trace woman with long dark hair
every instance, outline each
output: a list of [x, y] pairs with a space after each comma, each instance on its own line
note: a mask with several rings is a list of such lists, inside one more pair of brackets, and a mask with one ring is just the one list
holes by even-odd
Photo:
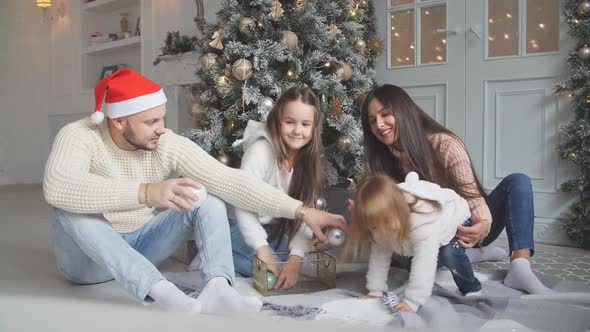
[[505, 227], [508, 237], [511, 259], [510, 269], [504, 281], [505, 286], [531, 293], [548, 293], [552, 291], [543, 285], [536, 277], [530, 268], [530, 258], [534, 253], [534, 241], [533, 236], [534, 212], [532, 186], [529, 177], [523, 174], [510, 174], [487, 196], [477, 177], [465, 144], [453, 133], [438, 123], [416, 105], [406, 92], [401, 88], [393, 85], [382, 85], [371, 91], [363, 103], [361, 119], [364, 133], [364, 146], [368, 169], [372, 173], [385, 173], [399, 182], [403, 181], [406, 174], [412, 171], [418, 173], [420, 179], [436, 183], [445, 188], [450, 188], [467, 200], [472, 216], [473, 224], [469, 226], [459, 226], [456, 235], [461, 245], [466, 248], [477, 246], [482, 248], [467, 250], [471, 262], [503, 258], [506, 254], [502, 249], [489, 245], [498, 237]]

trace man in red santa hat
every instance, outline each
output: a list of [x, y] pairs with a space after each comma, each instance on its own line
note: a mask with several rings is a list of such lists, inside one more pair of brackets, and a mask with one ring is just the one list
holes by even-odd
[[[93, 115], [63, 127], [56, 137], [46, 166], [43, 186], [46, 201], [55, 207], [53, 225], [54, 247], [58, 268], [69, 281], [79, 284], [94, 284], [114, 279], [140, 302], [155, 304], [167, 310], [212, 314], [251, 315], [260, 310], [261, 302], [256, 297], [246, 298], [239, 295], [232, 286], [235, 280], [229, 228], [224, 201], [243, 209], [280, 218], [301, 218], [321, 240], [327, 241], [320, 229], [325, 226], [346, 227], [342, 217], [308, 207], [277, 189], [241, 171], [223, 165], [193, 142], [165, 128], [166, 98], [159, 85], [130, 69], [121, 69], [99, 82], [95, 90], [96, 107]], [[189, 297], [164, 278], [156, 267], [175, 252], [189, 237], [196, 241], [204, 286], [196, 299]], [[193, 190], [206, 187], [210, 194], [195, 209], [192, 204], [200, 198]]]

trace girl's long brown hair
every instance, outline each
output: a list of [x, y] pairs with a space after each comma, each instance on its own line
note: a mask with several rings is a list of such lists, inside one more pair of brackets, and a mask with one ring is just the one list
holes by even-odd
[[[299, 150], [293, 162], [293, 172], [287, 195], [302, 201], [307, 206], [314, 206], [323, 189], [324, 183], [324, 175], [321, 163], [321, 156], [323, 152], [321, 137], [320, 108], [319, 97], [308, 87], [295, 86], [288, 89], [280, 96], [267, 118], [267, 127], [270, 133], [274, 155], [279, 169], [284, 170], [285, 163], [288, 159], [287, 149], [281, 138], [280, 131], [284, 107], [289, 102], [298, 101], [314, 107], [314, 116], [311, 141]], [[273, 224], [270, 239], [277, 239], [282, 240], [285, 233], [289, 233], [289, 242], [301, 226], [302, 220], [289, 220], [281, 217], [277, 223]]]
[[384, 174], [368, 175], [358, 183], [354, 199], [354, 208], [347, 236], [347, 240], [342, 252], [342, 259], [351, 258], [355, 260], [365, 259], [370, 251], [370, 245], [372, 238], [370, 228], [392, 241], [397, 241], [401, 246], [409, 237], [411, 207], [406, 201], [396, 182], [389, 176]]
[[428, 134], [443, 133], [451, 135], [461, 141], [456, 135], [434, 120], [417, 105], [403, 89], [397, 86], [386, 84], [372, 90], [367, 96], [362, 107], [361, 119], [364, 136], [364, 147], [369, 173], [384, 173], [389, 175], [399, 182], [404, 181], [405, 174], [402, 169], [400, 160], [392, 154], [388, 147], [380, 141], [372, 132], [368, 117], [368, 107], [371, 101], [375, 99], [381, 102], [384, 107], [395, 117], [395, 134], [398, 138], [395, 144], [396, 149], [406, 152], [412, 167], [418, 174], [420, 179], [436, 183], [442, 187], [452, 189], [466, 199], [481, 196], [485, 199], [486, 195], [471, 162], [471, 169], [473, 173], [478, 193], [463, 190], [465, 184], [459, 182], [443, 165], [427, 136]]

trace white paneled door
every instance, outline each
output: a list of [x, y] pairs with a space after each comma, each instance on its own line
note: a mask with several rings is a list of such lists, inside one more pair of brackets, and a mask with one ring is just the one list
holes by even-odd
[[535, 238], [541, 242], [567, 244], [568, 240], [560, 229], [557, 219], [568, 207], [572, 197], [559, 192], [559, 186], [571, 170], [560, 162], [556, 152], [558, 126], [566, 117], [567, 99], [553, 95], [553, 86], [564, 74], [569, 45], [564, 43], [566, 26], [560, 24], [560, 2], [556, 0], [455, 0], [439, 1], [417, 0], [374, 1], [377, 13], [388, 13], [377, 18], [381, 36], [387, 39], [386, 57], [379, 65], [389, 68], [386, 72], [378, 72], [378, 82], [396, 84], [406, 89], [418, 105], [465, 140], [479, 177], [487, 191], [491, 190], [508, 174], [518, 172], [531, 176], [535, 196]]

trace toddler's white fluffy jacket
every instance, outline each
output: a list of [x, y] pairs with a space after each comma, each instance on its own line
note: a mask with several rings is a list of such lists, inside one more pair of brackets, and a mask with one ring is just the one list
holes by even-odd
[[[431, 294], [436, 272], [438, 253], [440, 247], [449, 243], [455, 235], [458, 226], [470, 217], [468, 202], [451, 189], [443, 189], [439, 185], [426, 181], [420, 180], [415, 172], [410, 172], [406, 177], [405, 182], [398, 184], [409, 204], [418, 198], [418, 202], [412, 208], [409, 239], [402, 245], [396, 241], [385, 243], [371, 243], [371, 250], [367, 275], [367, 288], [371, 295], [379, 295], [388, 290], [387, 280], [391, 259], [393, 252], [406, 256], [412, 256], [410, 275], [404, 298], [411, 307], [416, 310], [427, 301]], [[441, 205], [439, 210], [427, 200], [436, 201]]]

